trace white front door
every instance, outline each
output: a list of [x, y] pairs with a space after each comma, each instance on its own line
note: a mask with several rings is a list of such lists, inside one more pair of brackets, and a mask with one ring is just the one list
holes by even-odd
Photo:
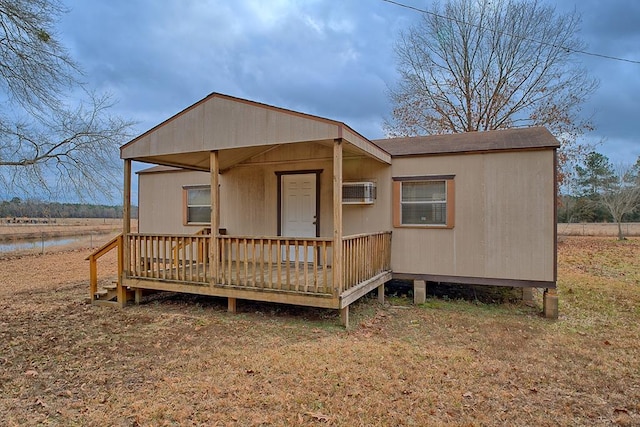
[[[281, 210], [282, 214], [281, 221], [282, 236], [291, 237], [316, 237], [316, 173], [310, 173], [308, 174], [298, 174], [282, 175], [282, 193], [281, 197], [282, 203]], [[305, 259], [309, 261], [313, 261], [313, 253], [310, 247]], [[289, 260], [295, 260], [295, 253], [293, 247], [289, 252]], [[300, 260], [304, 259], [303, 253], [301, 248], [297, 258]]]

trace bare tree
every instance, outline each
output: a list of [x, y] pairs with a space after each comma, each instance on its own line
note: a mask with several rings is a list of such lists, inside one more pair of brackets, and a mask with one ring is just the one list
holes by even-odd
[[625, 240], [621, 224], [625, 216], [635, 211], [640, 204], [640, 177], [638, 167], [640, 164], [640, 157], [634, 166], [624, 165], [618, 165], [615, 171], [615, 180], [604, 188], [600, 196], [600, 202], [608, 211], [618, 226], [618, 240]]
[[108, 95], [96, 95], [86, 90], [80, 80], [81, 74], [79, 68], [56, 38], [55, 24], [65, 10], [59, 0], [0, 0], [0, 95], [0, 151], [0, 181], [8, 191], [19, 191], [27, 195], [41, 196], [45, 193], [54, 196], [71, 192], [83, 199], [101, 194], [107, 194], [117, 187], [112, 184], [120, 179], [117, 147], [128, 138], [132, 123], [109, 114], [112, 103]]
[[536, 125], [545, 126], [563, 142], [563, 156], [572, 156], [577, 147], [575, 140], [592, 126], [590, 122], [579, 119], [580, 106], [597, 87], [597, 81], [589, 76], [585, 69], [577, 66], [574, 52], [584, 47], [578, 36], [580, 19], [576, 12], [564, 15], [556, 13], [555, 9], [536, 0], [448, 0], [442, 8], [437, 3], [416, 25], [401, 33], [395, 48], [400, 76], [398, 86], [390, 90], [390, 97], [394, 106], [391, 118], [384, 127], [390, 136], [404, 136], [479, 131]]

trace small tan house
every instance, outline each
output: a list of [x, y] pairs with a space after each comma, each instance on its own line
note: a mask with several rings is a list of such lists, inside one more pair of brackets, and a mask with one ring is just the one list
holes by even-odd
[[[393, 277], [414, 280], [417, 294], [423, 294], [426, 281], [545, 289], [546, 314], [556, 315], [556, 197], [555, 178], [557, 141], [544, 127], [450, 135], [377, 140], [371, 141], [341, 122], [214, 93], [124, 145], [120, 151], [125, 163], [125, 221], [122, 235], [91, 256], [91, 300], [102, 301], [106, 291], [97, 290], [95, 262], [105, 251], [120, 247], [120, 280], [112, 296], [123, 306], [130, 291], [138, 298], [144, 289], [182, 292], [226, 297], [233, 312], [237, 298], [340, 309], [343, 323], [348, 324], [348, 305], [375, 288], [383, 298], [384, 284]], [[157, 166], [139, 172], [139, 233], [130, 232], [131, 161], [146, 162]]]

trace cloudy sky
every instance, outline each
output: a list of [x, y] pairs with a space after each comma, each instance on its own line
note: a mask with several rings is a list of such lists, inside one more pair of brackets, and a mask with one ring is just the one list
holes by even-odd
[[[138, 122], [136, 131], [143, 132], [212, 92], [219, 92], [343, 121], [370, 139], [383, 137], [382, 122], [391, 109], [385, 90], [397, 80], [392, 44], [399, 31], [420, 19], [420, 13], [378, 0], [150, 0], [64, 0], [70, 11], [60, 23], [60, 36], [71, 54], [83, 67], [88, 85], [97, 91], [110, 91], [119, 102], [113, 112]], [[592, 141], [604, 141], [599, 149], [615, 162], [632, 161], [640, 154], [640, 64], [576, 55], [600, 81], [600, 87], [584, 109], [586, 115], [592, 116], [597, 128], [588, 138]], [[559, 11], [577, 10], [583, 17], [582, 36], [591, 52], [640, 61], [640, 0], [547, 0], [554, 3]], [[404, 4], [429, 9], [431, 0], [400, 0]]]

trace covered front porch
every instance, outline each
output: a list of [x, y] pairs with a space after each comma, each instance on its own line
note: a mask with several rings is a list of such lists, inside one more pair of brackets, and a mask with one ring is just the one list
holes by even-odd
[[[352, 181], [363, 177], [370, 181], [380, 178], [381, 185], [389, 185], [386, 176], [378, 176], [390, 163], [390, 156], [342, 123], [225, 96], [213, 94], [122, 147], [121, 156], [124, 160], [124, 216], [122, 236], [111, 246], [120, 250], [119, 278], [115, 294], [119, 305], [124, 306], [131, 292], [138, 298], [144, 290], [172, 291], [224, 297], [229, 298], [229, 310], [234, 311], [237, 298], [329, 308], [341, 310], [343, 323], [348, 324], [348, 305], [377, 287], [382, 292], [384, 283], [391, 279], [390, 259], [391, 237], [386, 216], [391, 212], [385, 200], [372, 207], [350, 207], [344, 220], [343, 187], [345, 176]], [[199, 232], [168, 233], [161, 227], [149, 232], [131, 233], [131, 197], [132, 165], [136, 161], [208, 173], [210, 194], [210, 218]], [[290, 217], [297, 211], [286, 204], [295, 197], [311, 201], [299, 209], [307, 216], [301, 229]], [[286, 193], [289, 184], [308, 186], [308, 191]], [[167, 209], [180, 201], [166, 197]], [[181, 227], [187, 231], [194, 225], [185, 220]], [[92, 300], [97, 300], [97, 290], [92, 283]], [[292, 177], [308, 177], [310, 184]], [[93, 265], [100, 256], [93, 256]]]

